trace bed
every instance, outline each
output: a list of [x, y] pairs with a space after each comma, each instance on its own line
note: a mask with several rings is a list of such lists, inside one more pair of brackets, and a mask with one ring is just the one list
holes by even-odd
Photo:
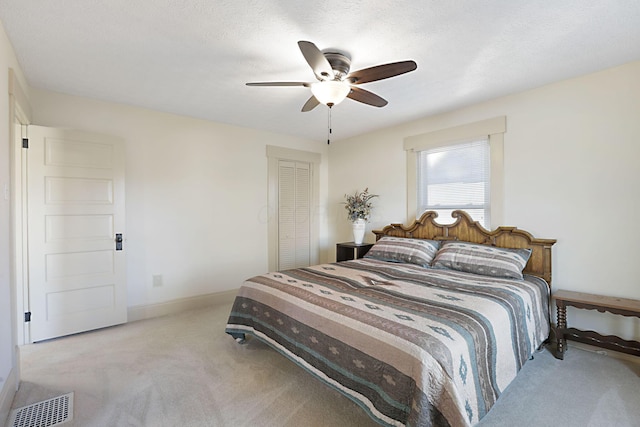
[[314, 376], [342, 393], [362, 407], [379, 424], [389, 426], [470, 426], [476, 424], [489, 410], [525, 363], [550, 336], [549, 301], [551, 278], [551, 248], [555, 240], [534, 238], [530, 233], [513, 227], [501, 227], [492, 231], [486, 230], [462, 211], [455, 211], [453, 224], [438, 224], [436, 212], [426, 212], [411, 225], [391, 224], [375, 232], [377, 242], [362, 259], [267, 273], [247, 280], [239, 290], [226, 325], [226, 332], [242, 344], [247, 334], [265, 342]]

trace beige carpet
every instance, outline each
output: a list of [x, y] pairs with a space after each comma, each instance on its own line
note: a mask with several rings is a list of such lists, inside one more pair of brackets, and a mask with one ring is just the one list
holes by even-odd
[[[177, 315], [147, 320], [27, 346], [22, 349], [22, 383], [12, 406], [16, 408], [74, 391], [74, 420], [64, 426], [365, 426], [377, 425], [353, 402], [320, 382], [270, 348], [254, 339], [241, 346], [223, 332], [230, 307], [226, 305], [190, 311]], [[571, 348], [563, 361], [556, 360], [545, 350], [530, 361], [480, 425], [486, 426], [552, 426], [640, 426], [640, 381], [638, 365], [589, 352]]]

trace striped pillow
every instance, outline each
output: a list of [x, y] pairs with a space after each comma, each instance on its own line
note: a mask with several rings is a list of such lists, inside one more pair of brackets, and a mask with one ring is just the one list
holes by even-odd
[[522, 272], [531, 254], [531, 249], [510, 249], [472, 243], [455, 241], [453, 242], [445, 242], [437, 253], [433, 263], [433, 268], [441, 268], [473, 273], [489, 276], [506, 278], [523, 279]]
[[376, 242], [364, 257], [376, 259], [391, 262], [416, 264], [426, 268], [430, 266], [440, 245], [440, 242], [431, 240], [394, 237], [388, 236], [384, 236]]

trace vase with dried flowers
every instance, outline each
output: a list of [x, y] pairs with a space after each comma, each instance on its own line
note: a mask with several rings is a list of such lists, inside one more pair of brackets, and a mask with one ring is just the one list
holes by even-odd
[[363, 244], [366, 222], [370, 217], [372, 206], [371, 200], [379, 195], [370, 194], [367, 187], [362, 193], [357, 191], [352, 195], [345, 194], [346, 201], [344, 206], [348, 213], [348, 219], [352, 222], [354, 241], [357, 244]]

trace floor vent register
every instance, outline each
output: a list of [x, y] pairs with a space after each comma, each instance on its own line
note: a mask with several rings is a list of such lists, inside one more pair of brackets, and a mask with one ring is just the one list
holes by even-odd
[[53, 398], [12, 410], [7, 427], [52, 427], [61, 425], [73, 419], [73, 392]]

